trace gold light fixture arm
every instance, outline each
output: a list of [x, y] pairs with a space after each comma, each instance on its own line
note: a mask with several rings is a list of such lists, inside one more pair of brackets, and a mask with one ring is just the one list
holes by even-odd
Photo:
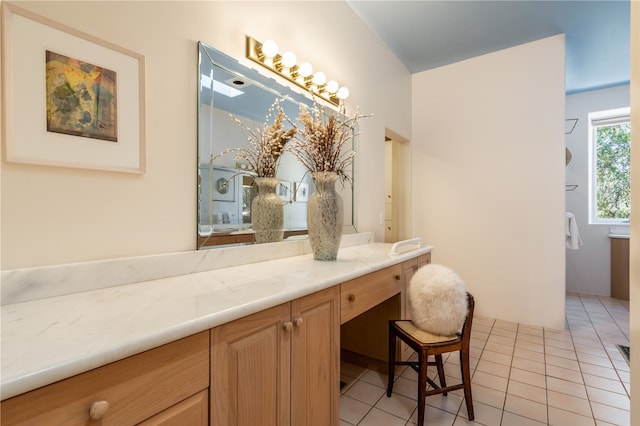
[[[265, 54], [264, 44], [249, 36], [246, 36], [246, 57], [266, 68], [287, 80], [334, 105], [339, 106], [341, 101], [347, 97], [349, 92], [346, 87], [340, 87], [336, 81], [331, 81], [327, 82], [324, 73], [318, 72], [314, 75], [310, 65], [306, 63], [299, 64], [291, 63], [292, 59], [295, 63], [295, 56], [291, 53], [286, 65], [282, 57], [288, 54], [281, 55], [276, 52], [267, 52], [272, 55]], [[268, 48], [273, 50], [275, 43], [269, 42], [273, 44]]]

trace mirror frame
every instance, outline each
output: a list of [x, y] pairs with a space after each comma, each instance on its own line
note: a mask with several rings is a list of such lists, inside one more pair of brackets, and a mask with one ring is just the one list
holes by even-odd
[[[197, 122], [198, 130], [197, 163], [197, 227], [196, 231], [197, 249], [214, 248], [242, 244], [255, 244], [255, 240], [252, 232], [229, 232], [223, 231], [217, 232], [213, 224], [201, 223], [201, 204], [203, 200], [203, 195], [201, 181], [201, 166], [210, 162], [202, 162], [203, 143], [211, 145], [211, 155], [221, 151], [215, 150], [213, 137], [209, 137], [210, 140], [203, 141], [203, 119], [201, 111], [203, 100], [203, 69], [212, 70], [217, 67], [226, 72], [232, 74], [273, 95], [273, 99], [280, 98], [298, 105], [303, 104], [309, 107], [313, 105], [314, 99], [281, 84], [272, 78], [265, 76], [257, 70], [244, 65], [237, 60], [200, 41], [198, 45], [198, 63]], [[344, 184], [348, 191], [345, 201], [345, 234], [357, 232], [355, 224], [354, 191], [355, 187], [353, 178], [355, 165], [352, 161], [350, 182]], [[296, 229], [285, 232], [285, 240], [290, 237], [299, 238], [307, 233], [306, 229]], [[268, 106], [264, 110], [253, 116], [249, 115], [248, 119], [263, 122]], [[211, 114], [208, 122], [210, 134], [216, 123]], [[317, 102], [333, 113], [338, 113], [333, 105], [328, 106], [321, 102]], [[205, 103], [213, 109], [216, 96], [211, 92], [211, 101]], [[245, 181], [241, 175], [235, 179], [239, 185]], [[355, 150], [355, 137], [350, 148]], [[210, 203], [213, 210], [213, 199], [205, 201]], [[213, 169], [215, 165], [211, 164], [208, 168]], [[246, 171], [242, 171], [244, 175], [250, 175]], [[236, 117], [240, 114], [231, 113]]]

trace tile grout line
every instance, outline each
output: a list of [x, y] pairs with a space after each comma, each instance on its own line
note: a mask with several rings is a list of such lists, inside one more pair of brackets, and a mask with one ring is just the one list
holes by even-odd
[[[546, 420], [546, 424], [549, 425], [550, 424], [549, 413], [549, 409], [546, 378], [547, 378], [546, 363], [546, 349], [544, 343], [544, 328], [542, 328], [543, 334], [543, 342], [542, 346], [544, 360], [545, 376], [545, 402]], [[509, 370], [509, 375], [507, 385], [507, 392], [505, 395], [505, 408], [506, 406], [506, 398], [508, 394], [508, 390], [511, 383], [511, 375], [513, 367], [513, 360], [515, 357], [515, 353], [516, 345], [520, 331], [520, 327], [524, 324], [517, 323], [515, 339], [514, 340], [514, 344], [511, 364]], [[512, 413], [517, 415], [537, 422], [537, 420], [517, 413]], [[538, 401], [531, 400], [530, 401], [536, 402]], [[503, 408], [503, 416], [505, 410]], [[528, 400], [528, 398], [522, 398]]]
[[[513, 361], [513, 354], [515, 351], [515, 339], [514, 342], [514, 346], [512, 351], [511, 360], [509, 366], [509, 374], [507, 380], [507, 387], [505, 390], [500, 416], [500, 426], [504, 419], [504, 415], [506, 407], [506, 403], [508, 387], [508, 382], [511, 372]], [[494, 319], [491, 327], [489, 331], [487, 339], [485, 342], [481, 355], [484, 354], [486, 346], [495, 328], [497, 320]], [[479, 363], [481, 358], [480, 356], [478, 363]], [[476, 368], [477, 371], [477, 365]], [[475, 376], [475, 370], [474, 373]]]
[[[584, 375], [583, 369], [581, 363], [578, 359], [578, 352], [575, 346], [575, 343], [573, 339], [573, 334], [569, 328], [571, 336], [575, 354], [578, 361], [578, 365], [585, 389], [585, 393], [588, 401], [592, 419], [597, 423], [595, 412], [587, 389], [587, 384]], [[584, 304], [582, 296], [579, 294], [577, 294], [581, 306], [593, 329], [596, 334], [601, 345], [604, 350], [604, 345], [602, 345], [602, 341], [599, 334], [594, 326], [590, 315]], [[609, 358], [608, 353], [606, 358]]]
[[[596, 296], [600, 302], [604, 307], [613, 322], [616, 326], [620, 332], [627, 340], [625, 343], [629, 344], [629, 338], [628, 334], [623, 330], [615, 317], [611, 313], [611, 312], [606, 304], [602, 302], [601, 296]], [[620, 382], [621, 382], [627, 396], [630, 397], [629, 390], [626, 386], [614, 361], [611, 357], [609, 353], [605, 347], [605, 352], [609, 358]], [[612, 299], [616, 301], [618, 306], [624, 308], [627, 312], [627, 317], [629, 314], [629, 308], [624, 304], [616, 299]], [[604, 348], [604, 343], [601, 341]]]
[[[594, 324], [589, 311], [585, 308], [583, 303], [583, 308], [591, 324], [606, 355], [606, 356], [615, 372], [618, 379], [622, 384], [622, 379], [615, 365], [614, 361], [611, 356], [607, 350], [604, 342], [601, 335], [598, 330]], [[607, 307], [602, 301], [601, 296], [595, 296], [598, 302], [602, 306], [609, 316], [609, 318], [615, 325], [620, 333], [628, 340], [628, 338], [624, 331], [622, 330], [617, 322]], [[629, 396], [626, 387], [622, 386], [625, 388], [625, 393]], [[578, 294], [578, 295], [582, 303], [582, 296]], [[586, 387], [586, 381], [585, 384]]]

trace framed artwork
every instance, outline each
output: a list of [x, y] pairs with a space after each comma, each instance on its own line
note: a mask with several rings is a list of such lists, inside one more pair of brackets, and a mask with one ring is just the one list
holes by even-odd
[[13, 4], [3, 2], [3, 46], [4, 132], [5, 158], [8, 162], [138, 173], [144, 173], [146, 169], [145, 122], [145, 65], [144, 56], [20, 8]]
[[283, 201], [287, 202], [291, 201], [292, 197], [291, 192], [291, 182], [284, 182], [284, 181], [279, 183], [276, 190], [278, 195]]
[[309, 187], [308, 183], [300, 183], [296, 182], [295, 185], [295, 199], [293, 199], [297, 202], [308, 202], [309, 194]]
[[213, 183], [212, 181], [213, 188], [213, 201], [227, 201], [236, 202], [236, 187], [235, 189], [236, 181], [236, 176], [234, 172], [229, 170], [213, 167]]

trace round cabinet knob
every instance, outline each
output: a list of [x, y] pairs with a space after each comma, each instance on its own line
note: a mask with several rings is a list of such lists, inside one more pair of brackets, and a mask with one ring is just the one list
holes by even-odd
[[284, 330], [289, 331], [291, 331], [293, 327], [293, 323], [289, 321], [288, 321], [283, 324], [283, 326]]
[[102, 419], [104, 415], [105, 415], [109, 408], [109, 402], [102, 400], [104, 401], [99, 401], [93, 402], [91, 406], [89, 411], [89, 415], [92, 420], [97, 420]]
[[303, 325], [303, 318], [299, 317], [298, 317], [294, 319], [294, 322], [295, 326], [299, 327]]
[[399, 275], [395, 275], [395, 279], [398, 280], [402, 279], [401, 278], [401, 276]]
[[353, 294], [349, 294], [348, 296], [348, 300], [351, 302], [354, 302], [356, 298], [357, 297]]

